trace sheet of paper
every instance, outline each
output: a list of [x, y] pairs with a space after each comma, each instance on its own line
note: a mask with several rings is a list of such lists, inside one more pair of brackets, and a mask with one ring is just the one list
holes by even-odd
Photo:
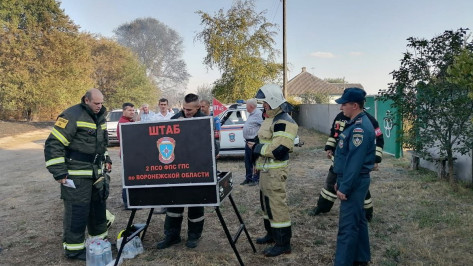
[[66, 179], [66, 183], [62, 184], [67, 187], [76, 188], [74, 183], [73, 180], [69, 179]]

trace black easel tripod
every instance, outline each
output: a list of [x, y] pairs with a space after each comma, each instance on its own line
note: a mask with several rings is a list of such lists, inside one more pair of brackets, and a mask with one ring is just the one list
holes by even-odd
[[[215, 207], [217, 215], [226, 235], [229, 242], [241, 266], [245, 265], [244, 264], [236, 247], [236, 244], [243, 230], [251, 246], [254, 253], [256, 253], [256, 249], [247, 230], [246, 226], [243, 221], [234, 201], [230, 193], [228, 193], [228, 197], [230, 201], [234, 211], [240, 223], [239, 229], [233, 237], [229, 231], [225, 221], [221, 213], [219, 205]], [[147, 229], [151, 220], [154, 209], [155, 208], [151, 208], [146, 222], [147, 223], [138, 228], [133, 227], [133, 222], [135, 215], [137, 209], [133, 209], [128, 222], [126, 230], [122, 234], [123, 239], [116, 258], [114, 265], [118, 265], [119, 260], [123, 250], [124, 246], [136, 236], [142, 232], [141, 239], [143, 240]]]

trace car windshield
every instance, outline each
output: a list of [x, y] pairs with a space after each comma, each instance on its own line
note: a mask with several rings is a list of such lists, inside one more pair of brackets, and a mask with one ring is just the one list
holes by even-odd
[[122, 112], [110, 112], [107, 116], [106, 121], [109, 122], [114, 122], [119, 121], [120, 117], [122, 116]]
[[247, 119], [247, 114], [246, 110], [233, 110], [235, 111], [230, 111], [226, 113], [224, 118], [222, 120], [222, 125], [229, 125], [240, 124], [244, 124]]

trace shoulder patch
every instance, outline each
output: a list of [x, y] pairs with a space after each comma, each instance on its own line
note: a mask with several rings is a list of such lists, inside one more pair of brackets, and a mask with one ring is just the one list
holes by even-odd
[[361, 128], [355, 128], [353, 131], [353, 133], [362, 133], [365, 131]]
[[357, 147], [362, 144], [363, 140], [363, 135], [361, 134], [354, 134], [352, 138], [352, 140], [353, 144]]
[[274, 125], [274, 132], [283, 131], [285, 131], [286, 127], [286, 124], [282, 123], [278, 123]]
[[378, 137], [383, 134], [380, 128], [379, 127], [375, 129], [375, 133], [376, 137]]
[[59, 117], [56, 122], [55, 125], [56, 126], [60, 128], [63, 128], [64, 129], [68, 123], [69, 121], [67, 119], [60, 117]]

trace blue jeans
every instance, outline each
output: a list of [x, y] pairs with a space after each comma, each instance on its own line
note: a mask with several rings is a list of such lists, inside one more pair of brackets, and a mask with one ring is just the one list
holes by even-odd
[[367, 221], [364, 209], [364, 200], [369, 188], [370, 182], [369, 174], [359, 176], [354, 185], [354, 188], [347, 197], [347, 200], [341, 200], [339, 220], [339, 225], [335, 258], [335, 266], [353, 265], [353, 261], [366, 262], [371, 261]]
[[259, 171], [255, 174], [253, 175], [254, 166], [253, 163], [253, 153], [251, 149], [245, 144], [245, 155], [244, 157], [246, 172], [245, 178], [247, 182], [259, 182]]

